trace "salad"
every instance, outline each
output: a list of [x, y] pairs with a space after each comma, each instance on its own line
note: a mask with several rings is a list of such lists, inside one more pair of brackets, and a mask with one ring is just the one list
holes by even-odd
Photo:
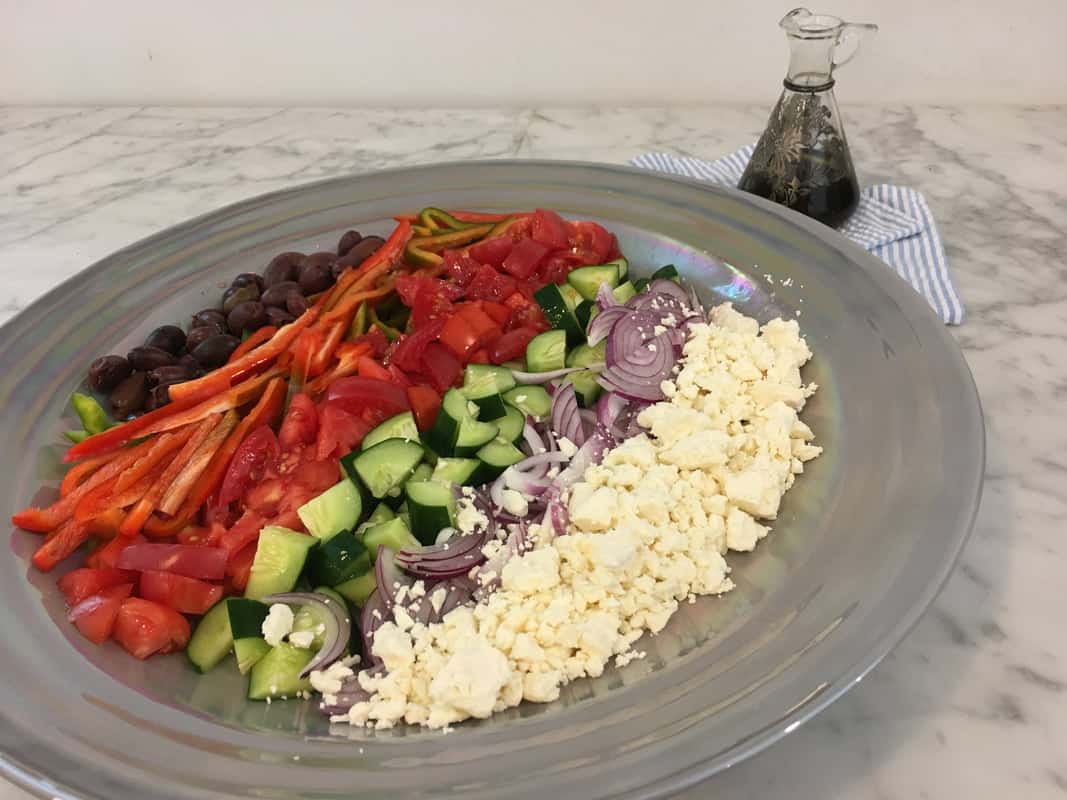
[[501, 214], [427, 208], [398, 220], [387, 240], [346, 231], [335, 253], [281, 253], [259, 274], [237, 275], [217, 306], [194, 315], [188, 328], [164, 325], [125, 356], [105, 355], [89, 366], [89, 392], [71, 398], [83, 428], [68, 432], [67, 471], [54, 504], [16, 512], [13, 524], [45, 536], [31, 561], [41, 571], [72, 565], [58, 581], [72, 624], [96, 645], [112, 640], [138, 659], [181, 650], [202, 673], [232, 661], [247, 678], [250, 700], [311, 699], [336, 722], [385, 727], [402, 722], [442, 727], [528, 701], [552, 701], [567, 682], [643, 656], [634, 646], [644, 633], [660, 631], [680, 602], [732, 589], [725, 553], [754, 548], [804, 463], [820, 453], [799, 413], [816, 386], [803, 384], [799, 368], [812, 356], [794, 321], [759, 324], [724, 303], [708, 312], [670, 264], [637, 280], [613, 235], [595, 222], [565, 220], [551, 209]]

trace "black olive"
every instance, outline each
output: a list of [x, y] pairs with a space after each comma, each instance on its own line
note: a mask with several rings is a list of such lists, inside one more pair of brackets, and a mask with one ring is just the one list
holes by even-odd
[[192, 353], [193, 357], [206, 369], [214, 369], [226, 363], [233, 351], [241, 343], [239, 338], [225, 334], [216, 334], [206, 339], [198, 345]]
[[226, 316], [221, 310], [212, 308], [202, 310], [193, 315], [190, 328], [195, 328], [205, 324], [215, 323], [220, 329], [225, 329], [226, 323]]
[[148, 393], [146, 376], [145, 372], [133, 372], [113, 389], [109, 396], [109, 400], [115, 419], [125, 419], [141, 411], [146, 402]]
[[109, 392], [116, 387], [119, 383], [130, 375], [132, 368], [126, 358], [118, 355], [108, 355], [96, 359], [90, 365], [88, 373], [89, 384], [94, 390], [105, 393]]
[[223, 299], [222, 310], [228, 316], [232, 312], [234, 308], [243, 303], [251, 301], [258, 301], [260, 298], [260, 291], [258, 287], [252, 284], [239, 287], [230, 287], [224, 292]]
[[178, 359], [172, 354], [157, 347], [142, 346], [133, 348], [128, 354], [127, 358], [132, 368], [139, 371], [148, 371], [159, 367], [175, 365]]
[[295, 252], [284, 252], [274, 257], [263, 272], [263, 287], [269, 288], [279, 283], [287, 281], [294, 281], [297, 276], [298, 267], [304, 258], [304, 254]]
[[286, 281], [274, 285], [267, 289], [259, 300], [266, 306], [285, 307], [288, 295], [293, 292], [301, 293], [299, 284], [294, 281]]
[[255, 331], [267, 323], [266, 308], [260, 301], [246, 301], [233, 308], [228, 317], [229, 331], [235, 335], [239, 335], [244, 331]]
[[352, 230], [348, 230], [342, 236], [339, 241], [337, 248], [337, 256], [344, 256], [361, 241], [362, 237], [358, 231]]
[[145, 340], [145, 346], [158, 348], [174, 355], [180, 354], [185, 346], [186, 334], [176, 325], [164, 325], [153, 330]]

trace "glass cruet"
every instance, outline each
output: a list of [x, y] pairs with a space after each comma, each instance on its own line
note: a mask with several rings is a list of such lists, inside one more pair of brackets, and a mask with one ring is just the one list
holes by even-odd
[[831, 15], [816, 14], [804, 8], [796, 8], [779, 21], [787, 36], [791, 54], [783, 91], [739, 183], [739, 188], [786, 206], [831, 226], [837, 226], [847, 219], [859, 202], [859, 187], [833, 91], [835, 68], [847, 63], [855, 55], [864, 36], [877, 30], [877, 25], [850, 23]]

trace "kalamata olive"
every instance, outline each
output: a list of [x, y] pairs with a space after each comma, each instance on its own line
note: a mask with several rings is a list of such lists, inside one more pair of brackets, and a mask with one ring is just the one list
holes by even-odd
[[384, 244], [384, 240], [380, 237], [374, 236], [369, 236], [364, 238], [357, 244], [344, 256], [338, 259], [338, 264], [342, 264], [346, 266], [356, 266], [360, 264], [376, 251]]
[[181, 353], [185, 345], [186, 335], [180, 328], [174, 325], [164, 325], [153, 330], [145, 340], [145, 346], [158, 348], [176, 356]]
[[119, 383], [111, 392], [109, 396], [109, 402], [116, 419], [125, 419], [141, 410], [144, 406], [147, 399], [147, 390], [146, 372], [135, 371]]
[[113, 389], [123, 380], [130, 375], [132, 368], [126, 358], [116, 355], [108, 355], [96, 359], [90, 364], [88, 375], [89, 382], [93, 389], [100, 392], [109, 392]]
[[276, 307], [267, 307], [266, 312], [268, 324], [279, 328], [294, 321], [294, 317], [284, 309]]
[[257, 301], [248, 301], [238, 305], [229, 313], [228, 322], [230, 332], [238, 336], [244, 331], [255, 331], [267, 323], [265, 306]]
[[187, 335], [186, 348], [187, 353], [192, 353], [196, 348], [200, 344], [208, 338], [215, 335], [226, 333], [228, 329], [213, 323], [206, 325], [202, 325], [191, 329]]
[[295, 317], [299, 316], [307, 310], [308, 304], [306, 298], [298, 292], [291, 292], [286, 299], [286, 310]]
[[191, 353], [187, 353], [179, 359], [178, 364], [183, 367], [189, 379], [194, 379], [202, 376], [205, 372], [202, 366]]
[[239, 287], [251, 285], [255, 285], [261, 293], [264, 287], [263, 277], [255, 273], [241, 273], [234, 278], [231, 284], [232, 287]]
[[205, 324], [213, 323], [217, 325], [220, 329], [224, 330], [226, 325], [226, 317], [225, 313], [218, 309], [205, 309], [193, 315], [190, 328], [195, 328]]
[[241, 343], [239, 338], [225, 334], [217, 334], [206, 339], [198, 345], [192, 354], [205, 369], [213, 369], [226, 363], [233, 351]]
[[264, 306], [285, 307], [287, 297], [291, 292], [301, 293], [300, 285], [294, 281], [286, 281], [274, 285], [268, 288], [263, 294], [260, 300]]
[[358, 231], [352, 230], [348, 230], [342, 236], [339, 241], [337, 248], [337, 256], [345, 256], [349, 251], [361, 241], [362, 237]]
[[240, 287], [229, 287], [225, 292], [223, 296], [223, 310], [227, 315], [227, 320], [234, 308], [243, 303], [253, 301], [258, 301], [260, 298], [260, 290], [254, 285], [248, 285]]
[[127, 359], [134, 370], [146, 372], [159, 367], [175, 365], [178, 359], [172, 354], [157, 347], [142, 346], [133, 348], [127, 355]]
[[160, 407], [164, 406], [170, 402], [169, 388], [169, 384], [160, 384], [149, 390], [144, 406], [144, 411], [150, 411]]
[[174, 366], [160, 367], [152, 370], [147, 373], [147, 382], [150, 387], [180, 383], [188, 380], [192, 377], [185, 366], [180, 363]]
[[298, 281], [301, 291], [306, 295], [316, 294], [330, 287], [334, 281], [329, 263], [315, 262], [308, 260], [301, 266], [299, 274]]
[[297, 252], [284, 252], [274, 257], [263, 272], [263, 282], [265, 287], [269, 288], [279, 283], [296, 279], [298, 268], [305, 255]]

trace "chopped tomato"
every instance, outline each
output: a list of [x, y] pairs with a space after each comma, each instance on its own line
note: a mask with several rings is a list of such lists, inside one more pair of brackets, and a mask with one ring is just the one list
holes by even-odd
[[560, 250], [568, 247], [570, 243], [567, 228], [563, 220], [556, 212], [545, 209], [537, 209], [533, 215], [531, 234], [532, 239], [547, 246], [551, 250]]
[[532, 239], [522, 239], [515, 246], [502, 265], [502, 269], [521, 280], [526, 280], [534, 273], [550, 251], [549, 247]]
[[[440, 279], [423, 276], [402, 276], [397, 278], [397, 288], [402, 300], [411, 310], [411, 322], [417, 327], [433, 319], [446, 318], [451, 310], [452, 302], [458, 298], [462, 292], [462, 288], [454, 284]], [[404, 293], [400, 288], [403, 283]]]
[[128, 582], [108, 587], [80, 601], [69, 610], [68, 618], [84, 636], [95, 644], [100, 645], [111, 636], [123, 602], [129, 597], [133, 589], [133, 583]]
[[146, 571], [141, 574], [139, 582], [140, 595], [146, 599], [160, 603], [182, 613], [199, 615], [203, 614], [222, 598], [222, 587], [205, 581], [164, 572]]
[[484, 240], [469, 247], [467, 251], [471, 258], [482, 264], [487, 264], [498, 268], [510, 253], [514, 246], [514, 242], [510, 236], [500, 236], [488, 240]]
[[485, 365], [490, 363], [489, 359], [488, 352], [485, 348], [480, 348], [470, 355], [468, 363], [473, 364], [481, 364]]
[[412, 382], [408, 376], [398, 367], [394, 364], [389, 364], [387, 367], [392, 381], [398, 385], [406, 388], [412, 385]]
[[483, 265], [478, 269], [477, 273], [471, 281], [466, 290], [465, 297], [471, 300], [490, 300], [496, 302], [500, 302], [516, 291], [518, 287], [517, 281], [511, 276], [500, 273], [491, 266]]
[[426, 385], [411, 385], [406, 390], [407, 396], [418, 427], [420, 431], [428, 430], [432, 425], [436, 417], [441, 404], [441, 396], [435, 391]]
[[353, 344], [368, 344], [371, 348], [371, 355], [376, 358], [381, 358], [385, 353], [390, 343], [380, 328], [374, 327], [367, 333], [362, 335], [353, 340]]
[[488, 351], [489, 361], [494, 364], [501, 364], [507, 361], [521, 359], [524, 355], [527, 344], [538, 334], [538, 330], [531, 327], [519, 327], [505, 333], [492, 344]]
[[280, 455], [279, 441], [270, 427], [264, 425], [251, 432], [237, 449], [230, 463], [220, 489], [218, 501], [222, 504], [227, 504], [239, 498], [253, 485], [263, 479], [268, 468], [276, 462]]
[[286, 480], [277, 477], [265, 479], [252, 486], [243, 498], [244, 507], [268, 518], [276, 514], [285, 495], [286, 489]]
[[189, 577], [208, 579], [221, 579], [225, 574], [226, 552], [219, 548], [173, 544], [144, 543], [132, 545], [126, 548], [119, 554], [116, 565], [120, 568], [141, 571], [151, 570], [171, 572]]
[[246, 588], [255, 554], [257, 548], [256, 543], [251, 543], [238, 552], [227, 564], [227, 576], [235, 592], [243, 592]]
[[298, 444], [309, 444], [315, 441], [318, 427], [317, 412], [314, 403], [308, 395], [301, 393], [293, 396], [290, 401], [289, 408], [284, 418], [277, 438], [282, 449], [287, 450]]
[[225, 562], [229, 563], [239, 552], [257, 541], [260, 530], [266, 525], [266, 518], [260, 512], [249, 509], [245, 511], [232, 527], [222, 533], [218, 539], [217, 546], [225, 553]]
[[93, 568], [116, 568], [119, 555], [127, 548], [136, 544], [140, 544], [146, 541], [143, 536], [138, 535], [132, 538], [124, 537], [116, 537], [105, 544], [93, 550], [86, 559], [86, 566]]
[[392, 381], [392, 376], [388, 370], [373, 358], [365, 356], [359, 359], [357, 373], [360, 377], [371, 378], [383, 381]]
[[570, 243], [572, 252], [582, 257], [582, 263], [588, 265], [604, 263], [618, 257], [619, 253], [615, 236], [598, 224], [591, 221], [577, 221], [565, 223], [570, 233]]
[[455, 284], [462, 287], [470, 283], [479, 271], [481, 264], [466, 252], [457, 250], [447, 250], [442, 253], [444, 269]]
[[440, 336], [440, 342], [453, 354], [461, 359], [466, 360], [470, 352], [478, 346], [478, 339], [476, 333], [463, 316], [456, 314], [447, 320]]
[[324, 404], [319, 413], [320, 423], [318, 436], [315, 449], [315, 457], [321, 460], [341, 457], [356, 449], [372, 426], [365, 421], [358, 415], [352, 414], [334, 404]]
[[513, 309], [508, 319], [504, 325], [505, 332], [524, 327], [532, 328], [539, 333], [547, 330], [551, 327], [545, 318], [543, 313], [538, 305], [532, 303], [522, 307]]
[[58, 587], [63, 595], [68, 606], [75, 606], [83, 600], [92, 595], [119, 584], [131, 582], [136, 579], [136, 574], [126, 570], [106, 567], [104, 568], [81, 568], [73, 570], [58, 580]]
[[340, 480], [340, 468], [335, 460], [317, 460], [309, 458], [298, 466], [291, 476], [294, 484], [310, 489], [316, 495], [329, 488]]
[[144, 659], [156, 653], [163, 654], [183, 649], [188, 642], [190, 635], [189, 623], [180, 613], [162, 604], [141, 598], [131, 597], [123, 600], [114, 623], [113, 637], [120, 645], [137, 658]]
[[390, 361], [406, 371], [415, 372], [420, 370], [423, 353], [427, 344], [436, 340], [440, 334], [445, 324], [443, 320], [435, 320], [422, 327], [416, 329], [400, 339], [392, 355]]
[[503, 325], [511, 313], [509, 308], [504, 304], [487, 300], [483, 300], [480, 307], [483, 312], [491, 318], [496, 325]]
[[337, 379], [328, 389], [325, 398], [325, 403], [334, 404], [351, 413], [358, 413], [365, 408], [380, 410], [390, 416], [408, 410], [408, 402], [403, 389], [392, 382], [356, 376]]
[[463, 371], [463, 365], [449, 350], [437, 343], [431, 343], [426, 347], [423, 358], [422, 371], [428, 375], [433, 386], [439, 391], [443, 392], [457, 383]]
[[215, 523], [208, 527], [188, 526], [177, 533], [176, 538], [179, 544], [192, 545], [208, 545], [213, 546], [224, 527], [220, 523]]

